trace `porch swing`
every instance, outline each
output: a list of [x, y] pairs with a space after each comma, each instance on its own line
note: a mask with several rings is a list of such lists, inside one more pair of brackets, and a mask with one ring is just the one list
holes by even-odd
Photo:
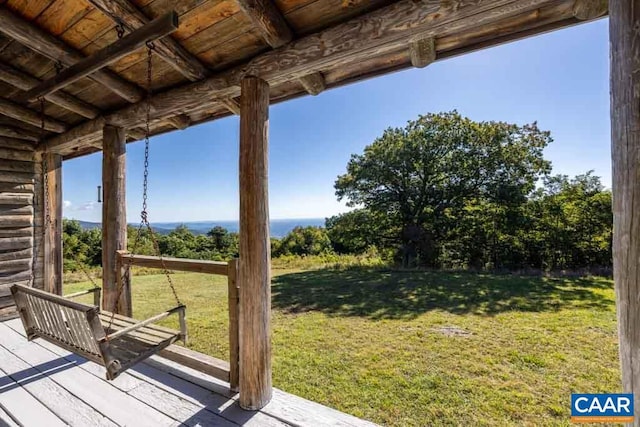
[[[142, 321], [115, 314], [126, 280], [121, 280], [110, 312], [100, 310], [100, 307], [76, 302], [71, 298], [91, 292], [101, 292], [88, 273], [83, 269], [94, 285], [93, 289], [64, 297], [22, 285], [12, 285], [11, 291], [28, 339], [40, 338], [105, 367], [107, 380], [112, 380], [129, 368], [151, 356], [179, 340], [186, 342], [187, 333], [185, 320], [186, 308], [180, 301], [170, 275], [164, 263], [155, 234], [148, 220], [147, 207], [150, 108], [152, 43], [147, 43], [147, 95], [144, 174], [143, 185], [143, 204], [141, 214], [141, 221], [132, 251], [135, 255], [142, 228], [146, 228], [151, 238], [156, 255], [160, 258], [166, 278], [176, 303], [174, 307], [162, 313]], [[179, 315], [180, 331], [154, 325], [160, 320], [174, 313]], [[45, 222], [51, 223], [45, 196], [44, 210]], [[35, 262], [33, 262], [31, 279], [32, 283], [35, 276]], [[44, 173], [44, 190], [48, 188]], [[45, 106], [41, 98], [41, 110]], [[44, 134], [44, 113], [42, 129]]]

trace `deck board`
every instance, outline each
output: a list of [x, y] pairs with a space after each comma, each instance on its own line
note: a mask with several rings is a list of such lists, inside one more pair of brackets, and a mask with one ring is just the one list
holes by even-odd
[[232, 427], [240, 425], [253, 427], [320, 426], [375, 426], [368, 422], [296, 396], [274, 389], [274, 399], [262, 411], [244, 411], [239, 407], [236, 394], [230, 392], [227, 383], [169, 360], [155, 356], [125, 372], [112, 382], [106, 382], [104, 368], [43, 340], [27, 341], [20, 320], [14, 319], [0, 323], [0, 425], [48, 426], [63, 425], [79, 425], [113, 426], [136, 425], [173, 426], [179, 425]]

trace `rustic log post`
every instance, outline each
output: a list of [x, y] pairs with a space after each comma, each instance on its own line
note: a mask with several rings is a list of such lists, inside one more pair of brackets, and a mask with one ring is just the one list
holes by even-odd
[[239, 262], [238, 277], [240, 301], [240, 343], [239, 386], [241, 407], [248, 410], [256, 410], [262, 408], [270, 401], [272, 394], [270, 325], [271, 296], [270, 287], [270, 248], [268, 202], [268, 130], [269, 86], [267, 82], [256, 77], [249, 76], [242, 79], [241, 86], [240, 147], [239, 171], [240, 175], [240, 215]]
[[103, 309], [109, 311], [114, 310], [118, 313], [126, 315], [131, 313], [131, 291], [126, 282], [116, 307], [115, 301], [118, 293], [117, 276], [120, 272], [117, 261], [117, 251], [126, 249], [127, 235], [125, 181], [126, 131], [122, 128], [106, 125], [103, 130], [103, 154], [102, 177], [104, 195], [103, 199], [102, 220], [102, 267]]
[[237, 276], [238, 260], [233, 258], [228, 264], [228, 296], [229, 318], [229, 338], [230, 354], [229, 363], [230, 367], [229, 372], [229, 376], [230, 390], [234, 392], [238, 392], [239, 372], [239, 323], [238, 288]]
[[640, 25], [640, 0], [610, 0], [609, 5], [610, 14], [611, 102], [612, 153], [613, 173], [613, 211], [614, 217], [613, 260], [619, 336], [619, 346], [623, 389], [625, 393], [634, 393], [636, 413], [634, 425], [640, 426], [640, 418], [638, 412], [640, 405], [640, 300], [638, 296], [640, 292], [640, 220], [640, 128], [640, 34], [637, 30]]
[[58, 295], [62, 294], [63, 261], [62, 244], [62, 156], [52, 153], [43, 153], [43, 157], [46, 161], [46, 170], [42, 170], [46, 175], [46, 186], [45, 193], [47, 197], [46, 203], [48, 218], [45, 218], [44, 229], [44, 290]]

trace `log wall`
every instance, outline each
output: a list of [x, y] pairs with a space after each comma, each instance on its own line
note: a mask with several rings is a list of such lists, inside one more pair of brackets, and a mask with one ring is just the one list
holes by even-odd
[[37, 190], [42, 188], [42, 179], [37, 179], [37, 174], [41, 173], [43, 167], [38, 161], [41, 156], [35, 153], [31, 144], [6, 138], [0, 138], [0, 319], [15, 315], [15, 309], [9, 288], [13, 283], [30, 284], [31, 268], [35, 258], [36, 266], [36, 275], [33, 286], [43, 289], [43, 251], [42, 226], [43, 222], [42, 195], [35, 197]]

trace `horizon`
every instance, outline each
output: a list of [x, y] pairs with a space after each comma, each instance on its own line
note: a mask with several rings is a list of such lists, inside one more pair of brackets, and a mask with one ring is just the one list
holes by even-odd
[[[333, 187], [336, 177], [344, 172], [351, 155], [360, 153], [389, 127], [400, 127], [424, 113], [456, 110], [475, 121], [493, 120], [521, 124], [537, 121], [541, 129], [550, 131], [554, 142], [544, 150], [545, 157], [553, 163], [553, 174], [578, 175], [593, 169], [606, 188], [611, 188], [610, 120], [609, 107], [608, 18], [597, 21], [439, 61], [423, 69], [411, 69], [329, 90], [315, 97], [307, 96], [276, 104], [270, 108], [269, 209], [274, 220], [327, 218], [350, 210], [345, 203], [337, 201]], [[148, 219], [153, 223], [233, 221], [238, 220], [238, 155], [239, 123], [237, 115], [151, 138]], [[101, 222], [101, 209], [97, 201], [96, 185], [101, 185], [101, 153], [65, 161], [63, 169], [64, 217], [90, 222]], [[127, 222], [138, 222], [141, 201], [142, 170], [144, 143], [127, 144]], [[219, 220], [201, 220], [215, 217]]]

